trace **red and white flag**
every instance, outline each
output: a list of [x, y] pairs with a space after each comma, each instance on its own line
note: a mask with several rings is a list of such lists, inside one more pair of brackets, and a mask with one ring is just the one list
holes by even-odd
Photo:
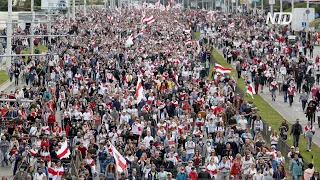
[[137, 104], [139, 104], [143, 98], [143, 89], [142, 82], [139, 76], [138, 79], [136, 90], [136, 94]]
[[252, 99], [253, 98], [253, 94], [256, 94], [255, 90], [252, 84], [251, 84], [247, 87], [247, 91], [246, 91], [250, 96], [251, 94]]
[[219, 64], [215, 63], [215, 66], [216, 72], [219, 72], [223, 74], [227, 73], [231, 73], [231, 68], [225, 68]]
[[113, 16], [109, 16], [109, 20], [112, 21], [114, 17]]
[[173, 4], [174, 4], [174, 0], [170, 0], [170, 3]]
[[185, 39], [185, 43], [186, 45], [189, 44], [193, 45], [194, 43], [191, 39], [187, 39], [186, 41]]
[[148, 16], [144, 15], [143, 16], [141, 20], [142, 23], [146, 21], [147, 17]]
[[57, 179], [61, 179], [64, 172], [64, 171], [63, 167], [58, 167], [52, 168], [54, 167], [48, 167], [48, 177], [56, 180]]
[[128, 162], [126, 160], [117, 150], [111, 143], [108, 149], [109, 153], [114, 157], [117, 169], [117, 171], [121, 173], [125, 171], [128, 165]]
[[68, 158], [71, 154], [67, 141], [66, 141], [60, 146], [62, 147], [58, 150], [57, 155], [57, 156], [59, 159]]
[[150, 17], [145, 19], [145, 21], [148, 23], [146, 24], [150, 24], [154, 22], [155, 22], [155, 18], [152, 16]]

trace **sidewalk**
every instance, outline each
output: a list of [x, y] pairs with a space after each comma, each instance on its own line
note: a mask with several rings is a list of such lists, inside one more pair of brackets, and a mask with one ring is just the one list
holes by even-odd
[[[289, 122], [292, 124], [295, 123], [296, 119], [299, 119], [301, 124], [303, 128], [307, 125], [308, 120], [307, 120], [306, 116], [302, 110], [302, 106], [300, 101], [299, 103], [300, 94], [299, 93], [294, 97], [294, 101], [291, 108], [288, 103], [284, 103], [284, 100], [282, 95], [276, 94], [276, 101], [272, 101], [271, 94], [266, 86], [265, 85], [264, 90], [261, 94], [259, 89], [259, 95], [272, 107], [280, 114]], [[316, 135], [314, 136], [313, 137], [313, 141], [316, 145], [320, 146], [320, 138], [317, 134], [317, 132], [320, 132], [320, 128], [318, 127], [318, 123], [316, 119], [316, 122], [313, 124], [316, 130]], [[314, 53], [314, 57], [318, 55], [320, 55], [320, 46], [315, 46]], [[222, 51], [217, 49], [218, 52], [223, 56]], [[235, 63], [233, 63], [232, 65], [234, 69], [235, 67]]]

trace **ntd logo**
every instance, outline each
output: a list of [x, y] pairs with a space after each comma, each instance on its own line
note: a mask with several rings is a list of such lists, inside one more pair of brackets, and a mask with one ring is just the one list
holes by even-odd
[[288, 25], [292, 22], [292, 13], [286, 12], [277, 12], [273, 13], [273, 15], [272, 17], [272, 13], [269, 12], [267, 15], [266, 24], [270, 24], [268, 23], [271, 22], [271, 24]]

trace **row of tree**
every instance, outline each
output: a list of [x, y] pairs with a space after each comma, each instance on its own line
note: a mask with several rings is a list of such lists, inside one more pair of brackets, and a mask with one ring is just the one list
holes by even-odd
[[[31, 9], [31, 0], [16, 0], [16, 2], [14, 6], [13, 7], [13, 11], [30, 11]], [[0, 11], [8, 11], [8, 0], [0, 0]], [[35, 10], [40, 9], [41, 5], [41, 0], [34, 0], [34, 2]], [[14, 3], [14, 0], [13, 1]]]

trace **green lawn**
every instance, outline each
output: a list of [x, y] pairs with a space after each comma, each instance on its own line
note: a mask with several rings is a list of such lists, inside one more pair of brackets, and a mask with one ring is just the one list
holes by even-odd
[[[272, 107], [259, 95], [254, 95], [254, 99], [253, 99], [249, 96], [245, 96], [244, 98], [245, 100], [253, 102], [256, 107], [260, 110], [259, 113], [263, 120], [264, 120], [271, 126], [273, 130], [278, 130], [282, 120], [285, 118], [281, 115]], [[317, 169], [320, 167], [320, 161], [316, 161], [316, 159], [320, 159], [320, 148], [314, 142], [312, 145], [312, 152], [306, 152], [306, 140], [302, 137], [300, 137], [299, 148], [301, 154], [303, 155], [304, 159], [308, 161], [308, 162], [312, 162], [312, 158], [311, 157], [313, 156], [315, 160], [314, 164]], [[232, 68], [232, 73], [230, 74], [236, 76], [237, 78], [237, 73], [230, 64], [228, 64], [226, 60], [220, 54], [215, 48], [212, 53], [214, 58], [218, 63], [224, 67]], [[243, 90], [246, 93], [246, 89], [245, 84], [243, 79], [242, 78], [237, 80], [237, 86]], [[288, 138], [287, 142], [291, 145], [293, 144], [293, 138], [292, 136], [288, 136]], [[210, 74], [211, 74], [214, 68], [214, 66], [213, 62], [212, 62], [210, 70]], [[198, 38], [200, 35], [199, 31], [195, 33], [195, 34]], [[286, 159], [287, 160], [287, 156], [288, 155], [284, 154], [283, 155]], [[290, 126], [291, 129], [291, 123], [289, 126]]]
[[[38, 47], [40, 51], [41, 54], [43, 51], [48, 51], [48, 47], [44, 45], [39, 45]], [[30, 48], [29, 48], [24, 51], [22, 51], [22, 54], [30, 54]], [[35, 49], [36, 49], [35, 45], [34, 48]]]
[[8, 76], [6, 71], [4, 70], [0, 70], [0, 85], [7, 81], [9, 78], [9, 76]]

